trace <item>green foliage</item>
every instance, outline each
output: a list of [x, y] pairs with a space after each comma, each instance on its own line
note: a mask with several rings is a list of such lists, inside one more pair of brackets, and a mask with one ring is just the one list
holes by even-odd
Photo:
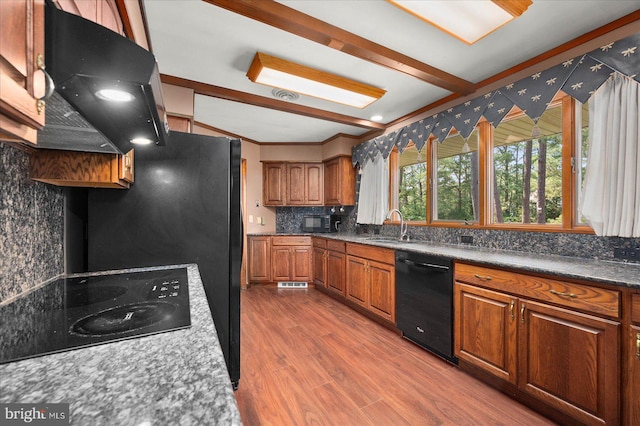
[[438, 158], [437, 169], [437, 216], [433, 219], [440, 220], [464, 220], [473, 221], [475, 217], [473, 205], [473, 195], [472, 191], [477, 191], [477, 187], [472, 186], [472, 157], [475, 157], [470, 153], [439, 159]]
[[426, 163], [422, 162], [416, 164], [405, 166], [400, 168], [399, 201], [399, 208], [402, 213], [405, 220], [426, 220]]
[[[560, 134], [533, 140], [529, 195], [524, 193], [524, 198], [529, 200], [531, 207], [531, 215], [530, 222], [536, 223], [536, 210], [541, 205], [540, 198], [545, 200], [545, 212], [544, 223], [551, 223], [557, 221], [561, 217], [562, 209], [562, 142]], [[525, 166], [524, 161], [527, 141], [494, 147], [494, 171], [499, 202], [503, 216], [503, 222], [523, 223], [523, 211], [522, 207], [524, 187], [523, 179]], [[545, 171], [545, 184], [544, 193], [539, 194], [538, 187], [539, 167], [541, 163]], [[540, 158], [540, 142], [546, 142], [546, 154], [545, 158]], [[494, 221], [498, 221], [494, 213]]]

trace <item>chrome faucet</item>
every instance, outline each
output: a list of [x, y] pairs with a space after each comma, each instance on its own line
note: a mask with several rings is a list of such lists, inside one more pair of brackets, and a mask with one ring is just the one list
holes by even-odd
[[386, 219], [389, 220], [394, 212], [398, 213], [398, 214], [400, 218], [400, 234], [399, 241], [409, 241], [408, 229], [408, 225], [404, 220], [403, 216], [400, 210], [396, 209], [393, 209], [388, 212]]

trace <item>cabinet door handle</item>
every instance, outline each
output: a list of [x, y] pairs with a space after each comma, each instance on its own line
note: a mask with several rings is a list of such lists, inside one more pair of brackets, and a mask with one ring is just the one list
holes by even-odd
[[636, 336], [636, 356], [639, 360], [640, 358], [640, 333], [637, 333]]
[[36, 67], [43, 72], [43, 74], [45, 77], [45, 94], [41, 97], [36, 100], [41, 101], [44, 109], [44, 101], [50, 98], [53, 94], [55, 90], [55, 84], [52, 78], [45, 69], [44, 58], [42, 54], [38, 53], [36, 57]]
[[475, 277], [481, 280], [489, 281], [493, 279], [492, 278], [491, 276], [483, 276], [478, 274], [474, 274]]
[[524, 302], [521, 306], [520, 313], [521, 319], [521, 323], [523, 323], [524, 325], [525, 319], [525, 310], [526, 308]]
[[511, 320], [514, 320], [514, 309], [515, 301], [513, 300], [511, 300], [510, 305], [510, 312]]
[[550, 292], [555, 295], [562, 297], [576, 298], [579, 297], [575, 294], [574, 293], [560, 292], [557, 291], [552, 289]]

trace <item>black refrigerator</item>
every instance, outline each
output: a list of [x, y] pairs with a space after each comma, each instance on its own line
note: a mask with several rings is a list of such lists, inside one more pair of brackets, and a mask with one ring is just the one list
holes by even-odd
[[171, 132], [166, 146], [146, 146], [135, 149], [135, 182], [129, 190], [89, 189], [87, 196], [87, 267], [91, 271], [190, 263], [198, 265], [211, 311], [233, 385], [237, 388], [240, 376], [240, 274], [242, 250], [242, 232], [240, 197], [240, 178], [241, 144], [239, 140], [175, 132]]

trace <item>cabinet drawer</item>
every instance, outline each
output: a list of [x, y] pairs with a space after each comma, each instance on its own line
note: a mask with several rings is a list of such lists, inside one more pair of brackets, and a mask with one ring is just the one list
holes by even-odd
[[272, 246], [280, 246], [284, 245], [289, 246], [294, 246], [298, 245], [305, 246], [311, 246], [311, 237], [305, 236], [298, 237], [286, 236], [287, 237], [281, 236], [283, 237], [272, 237]]
[[312, 243], [313, 247], [324, 248], [328, 247], [327, 246], [327, 240], [323, 238], [319, 238], [316, 237], [312, 238]]
[[455, 277], [457, 281], [495, 289], [520, 296], [549, 302], [568, 307], [615, 318], [619, 317], [620, 292], [616, 291], [540, 277], [461, 263], [455, 263]]
[[393, 265], [395, 264], [395, 254], [394, 250], [358, 244], [348, 243], [346, 246], [348, 254], [362, 258], [373, 260]]
[[345, 242], [332, 240], [327, 240], [327, 249], [333, 251], [344, 253], [346, 252], [346, 246]]
[[632, 294], [632, 299], [631, 318], [632, 322], [637, 323], [635, 324], [640, 324], [640, 294]]

